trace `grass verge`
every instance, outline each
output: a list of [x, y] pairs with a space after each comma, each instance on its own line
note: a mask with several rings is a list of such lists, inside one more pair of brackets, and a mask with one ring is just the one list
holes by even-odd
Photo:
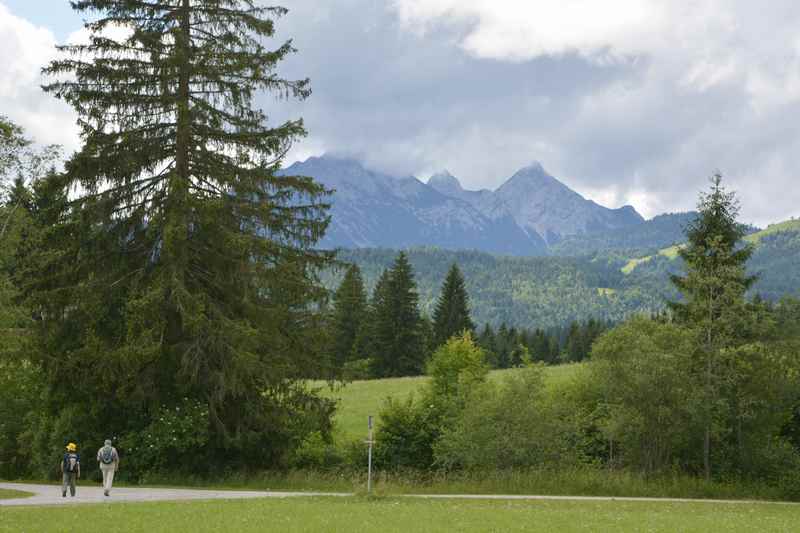
[[[581, 468], [554, 470], [521, 469], [500, 471], [442, 472], [395, 472], [377, 471], [374, 475], [375, 492], [380, 495], [421, 494], [517, 494], [540, 495], [611, 496], [707, 499], [731, 499], [777, 501], [784, 500], [786, 495], [777, 487], [740, 480], [728, 482], [710, 481], [678, 474], [649, 477], [623, 471], [612, 471], [585, 467]], [[366, 473], [347, 470], [321, 472], [309, 470], [297, 470], [286, 472], [267, 472], [232, 475], [216, 481], [188, 478], [151, 478], [146, 481], [148, 486], [267, 490], [313, 491], [364, 493], [366, 485]]]
[[725, 505], [698, 503], [627, 502], [612, 501], [596, 502], [557, 501], [417, 500], [394, 498], [305, 498], [301, 499], [277, 499], [66, 506], [44, 509], [35, 507], [3, 509], [0, 531], [34, 531], [41, 532], [79, 530], [87, 533], [117, 531], [178, 532], [233, 531], [240, 532], [273, 531], [292, 532], [427, 531], [650, 531], [792, 531], [800, 519], [800, 506], [761, 504], [741, 504]]
[[0, 489], [0, 499], [11, 499], [26, 498], [34, 495], [28, 492], [8, 489]]

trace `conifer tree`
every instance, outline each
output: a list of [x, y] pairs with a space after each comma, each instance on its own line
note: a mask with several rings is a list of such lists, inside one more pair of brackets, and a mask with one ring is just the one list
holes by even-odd
[[[316, 272], [330, 263], [330, 255], [313, 249], [327, 226], [326, 190], [309, 178], [278, 175], [281, 160], [294, 141], [306, 134], [301, 119], [267, 127], [265, 114], [251, 105], [258, 91], [302, 99], [310, 95], [309, 80], [285, 80], [276, 71], [277, 64], [295, 51], [289, 41], [267, 49], [284, 7], [263, 7], [253, 0], [75, 0], [71, 6], [80, 13], [97, 15], [87, 26], [89, 43], [59, 47], [66, 56], [51, 63], [45, 72], [56, 80], [43, 88], [73, 106], [78, 114], [83, 146], [67, 163], [63, 187], [76, 193], [59, 220], [70, 222], [37, 279], [30, 280], [29, 294], [42, 313], [43, 345], [54, 343], [60, 350], [42, 349], [41, 356], [54, 389], [63, 397], [89, 398], [115, 391], [121, 412], [129, 413], [143, 406], [145, 415], [188, 396], [207, 404], [212, 443], [228, 450], [241, 449], [247, 461], [269, 461], [271, 451], [283, 443], [290, 397], [305, 405], [297, 382], [318, 360], [313, 332], [319, 330], [315, 305], [326, 295], [316, 281]], [[53, 343], [70, 326], [69, 342]], [[123, 31], [124, 37], [110, 37], [111, 28]], [[119, 416], [116, 425], [136, 417]], [[102, 373], [90, 361], [102, 361]]]
[[357, 265], [350, 265], [335, 295], [333, 314], [333, 350], [334, 362], [337, 368], [341, 368], [348, 360], [362, 358], [364, 354], [356, 353], [359, 348], [357, 342], [359, 333], [363, 328], [367, 304], [363, 280], [360, 269]]
[[421, 329], [421, 319], [418, 308], [418, 296], [412, 268], [405, 253], [401, 252], [397, 257], [391, 269], [384, 272], [375, 289], [372, 306], [372, 353], [375, 375], [379, 377], [417, 375], [423, 371], [426, 356], [423, 336]]
[[478, 338], [478, 345], [485, 351], [487, 362], [493, 367], [497, 367], [497, 346], [496, 337], [493, 329], [487, 321], [484, 325]]
[[746, 230], [737, 220], [739, 205], [734, 193], [727, 191], [722, 184], [722, 176], [717, 173], [712, 177], [710, 191], [700, 196], [697, 218], [686, 229], [688, 244], [679, 251], [687, 269], [685, 276], [673, 275], [671, 280], [684, 296], [684, 302], [670, 302], [675, 320], [699, 331], [698, 353], [704, 410], [703, 447], [703, 466], [706, 479], [711, 477], [711, 448], [717, 411], [725, 383], [734, 380], [734, 376], [725, 374], [736, 365], [723, 361], [726, 351], [740, 342], [748, 328], [747, 309], [745, 294], [756, 278], [746, 274], [746, 263], [753, 251], [751, 247], [741, 244]]
[[453, 336], [461, 334], [465, 331], [474, 332], [475, 326], [470, 317], [469, 300], [465, 287], [463, 275], [455, 262], [451, 267], [444, 282], [433, 314], [435, 342], [437, 347], [442, 345]]

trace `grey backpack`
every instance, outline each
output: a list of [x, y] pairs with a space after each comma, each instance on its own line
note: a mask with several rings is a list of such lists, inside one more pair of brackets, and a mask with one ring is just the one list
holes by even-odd
[[113, 463], [115, 458], [114, 455], [114, 451], [113, 447], [109, 446], [104, 446], [100, 452], [100, 459], [102, 464], [108, 465]]

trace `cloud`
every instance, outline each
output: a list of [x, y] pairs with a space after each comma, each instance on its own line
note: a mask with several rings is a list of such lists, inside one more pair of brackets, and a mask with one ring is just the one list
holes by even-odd
[[24, 127], [28, 136], [41, 143], [50, 144], [62, 144], [69, 150], [77, 148], [78, 130], [75, 124], [75, 117], [70, 108], [49, 95], [44, 94], [40, 87], [45, 81], [39, 72], [55, 55], [56, 38], [50, 29], [38, 27], [10, 12], [4, 5], [0, 3], [0, 85], [0, 112], [7, 115], [10, 119]]
[[[281, 72], [311, 78], [315, 93], [306, 103], [282, 106], [276, 117], [300, 115], [306, 119], [314, 152], [330, 151], [358, 155], [377, 168], [400, 174], [426, 175], [445, 166], [471, 187], [496, 187], [516, 169], [536, 159], [567, 184], [598, 201], [615, 206], [632, 203], [649, 217], [664, 211], [691, 209], [713, 170], [721, 169], [742, 199], [744, 219], [761, 224], [799, 214], [800, 192], [792, 166], [800, 132], [796, 124], [800, 109], [800, 37], [796, 35], [800, 4], [789, 0], [773, 0], [768, 7], [746, 0], [698, 0], [686, 3], [661, 0], [619, 0], [605, 3], [591, 0], [396, 0], [381, 4], [366, 0], [337, 0], [316, 5], [289, 0], [290, 14], [277, 24], [283, 36], [291, 36], [300, 51]], [[270, 109], [277, 109], [274, 101], [263, 100]]]
[[[257, 97], [273, 123], [303, 116], [310, 134], [291, 152], [294, 159], [329, 152], [359, 156], [375, 168], [402, 175], [426, 175], [446, 167], [471, 188], [496, 187], [517, 169], [536, 160], [574, 189], [611, 207], [631, 202], [647, 216], [691, 207], [711, 172], [720, 168], [742, 199], [744, 219], [761, 224], [799, 214], [800, 196], [795, 160], [800, 144], [800, 33], [800, 4], [793, 0], [771, 0], [768, 6], [749, 0], [618, 0], [600, 3], [594, 0], [317, 0], [285, 0], [291, 12], [277, 23], [278, 39], [292, 38], [299, 52], [278, 68], [289, 78], [311, 78], [314, 94], [306, 102], [289, 102], [266, 95]], [[74, 149], [78, 142], [73, 113], [66, 105], [41, 92], [39, 70], [53, 56], [54, 34], [9, 13], [0, 2], [0, 108], [42, 142], [61, 142]]]

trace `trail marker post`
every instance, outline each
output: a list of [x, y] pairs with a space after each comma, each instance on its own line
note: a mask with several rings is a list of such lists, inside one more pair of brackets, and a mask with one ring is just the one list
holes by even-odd
[[368, 445], [368, 469], [367, 490], [368, 494], [371, 494], [372, 455], [373, 443], [373, 416], [369, 414], [368, 419], [368, 439], [366, 442]]

